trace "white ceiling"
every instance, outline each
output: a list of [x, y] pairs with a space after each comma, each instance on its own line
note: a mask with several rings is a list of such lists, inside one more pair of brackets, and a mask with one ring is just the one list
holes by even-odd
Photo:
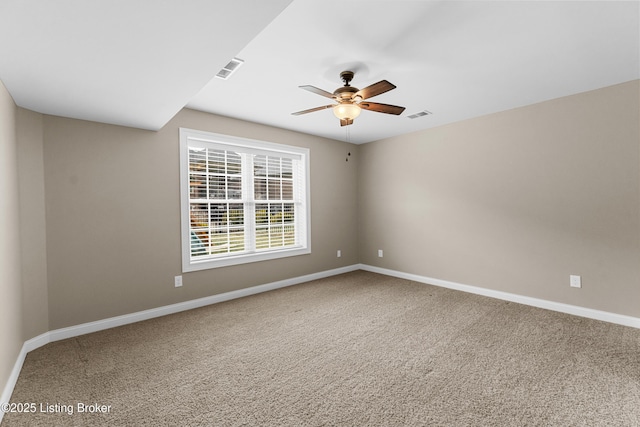
[[[157, 130], [185, 107], [331, 138], [361, 143], [406, 133], [640, 78], [640, 1], [529, 1], [309, 0], [162, 1], [154, 0], [0, 0], [0, 77], [18, 105], [44, 113]], [[398, 87], [371, 100], [407, 107], [401, 117], [366, 111], [351, 126], [341, 127], [330, 109], [295, 117], [292, 112], [332, 103], [327, 99], [297, 87], [311, 84], [330, 92], [342, 85], [338, 73], [347, 69], [357, 72], [352, 84], [360, 89], [385, 78]], [[234, 56], [246, 61], [228, 81], [214, 78], [215, 74]], [[406, 116], [426, 109], [434, 114], [412, 120]]]
[[242, 49], [289, 4], [292, 0], [234, 0], [230, 2], [203, 0], [0, 0], [0, 79], [19, 106], [43, 113], [154, 130], [160, 129], [198, 93], [228, 61]]

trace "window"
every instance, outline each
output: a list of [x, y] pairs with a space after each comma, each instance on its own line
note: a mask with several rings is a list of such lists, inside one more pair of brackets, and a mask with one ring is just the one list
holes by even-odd
[[180, 153], [182, 248], [183, 272], [192, 271], [310, 253], [308, 149], [180, 128]]

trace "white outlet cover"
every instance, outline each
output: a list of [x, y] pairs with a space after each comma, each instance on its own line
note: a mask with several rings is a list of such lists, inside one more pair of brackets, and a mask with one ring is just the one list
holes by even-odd
[[380, 249], [378, 251], [378, 257], [383, 257], [383, 251], [384, 250]]
[[570, 275], [570, 286], [573, 287], [577, 288], [581, 288], [581, 276], [574, 275]]
[[181, 287], [183, 283], [182, 282], [182, 276], [175, 276], [174, 281], [174, 286], [177, 287]]

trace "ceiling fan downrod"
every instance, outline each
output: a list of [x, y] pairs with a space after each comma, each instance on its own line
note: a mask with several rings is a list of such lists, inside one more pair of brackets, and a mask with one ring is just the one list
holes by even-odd
[[340, 77], [343, 81], [344, 82], [344, 86], [350, 86], [350, 82], [354, 77], [354, 72], [350, 71], [344, 71], [340, 73]]

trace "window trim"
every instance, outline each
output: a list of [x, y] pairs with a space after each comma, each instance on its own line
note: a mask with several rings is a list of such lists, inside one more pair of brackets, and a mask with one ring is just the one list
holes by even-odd
[[[180, 195], [182, 272], [189, 272], [268, 260], [311, 253], [310, 192], [310, 179], [309, 156], [310, 150], [306, 148], [202, 131], [185, 128], [180, 128]], [[301, 222], [295, 225], [303, 227], [300, 233], [300, 245], [292, 248], [282, 248], [250, 253], [232, 254], [216, 258], [191, 261], [191, 243], [189, 204], [189, 141], [195, 141], [199, 143], [212, 143], [218, 145], [225, 145], [249, 154], [262, 154], [283, 155], [298, 159], [302, 162], [303, 184], [299, 190], [304, 193], [300, 196], [303, 202]]]

